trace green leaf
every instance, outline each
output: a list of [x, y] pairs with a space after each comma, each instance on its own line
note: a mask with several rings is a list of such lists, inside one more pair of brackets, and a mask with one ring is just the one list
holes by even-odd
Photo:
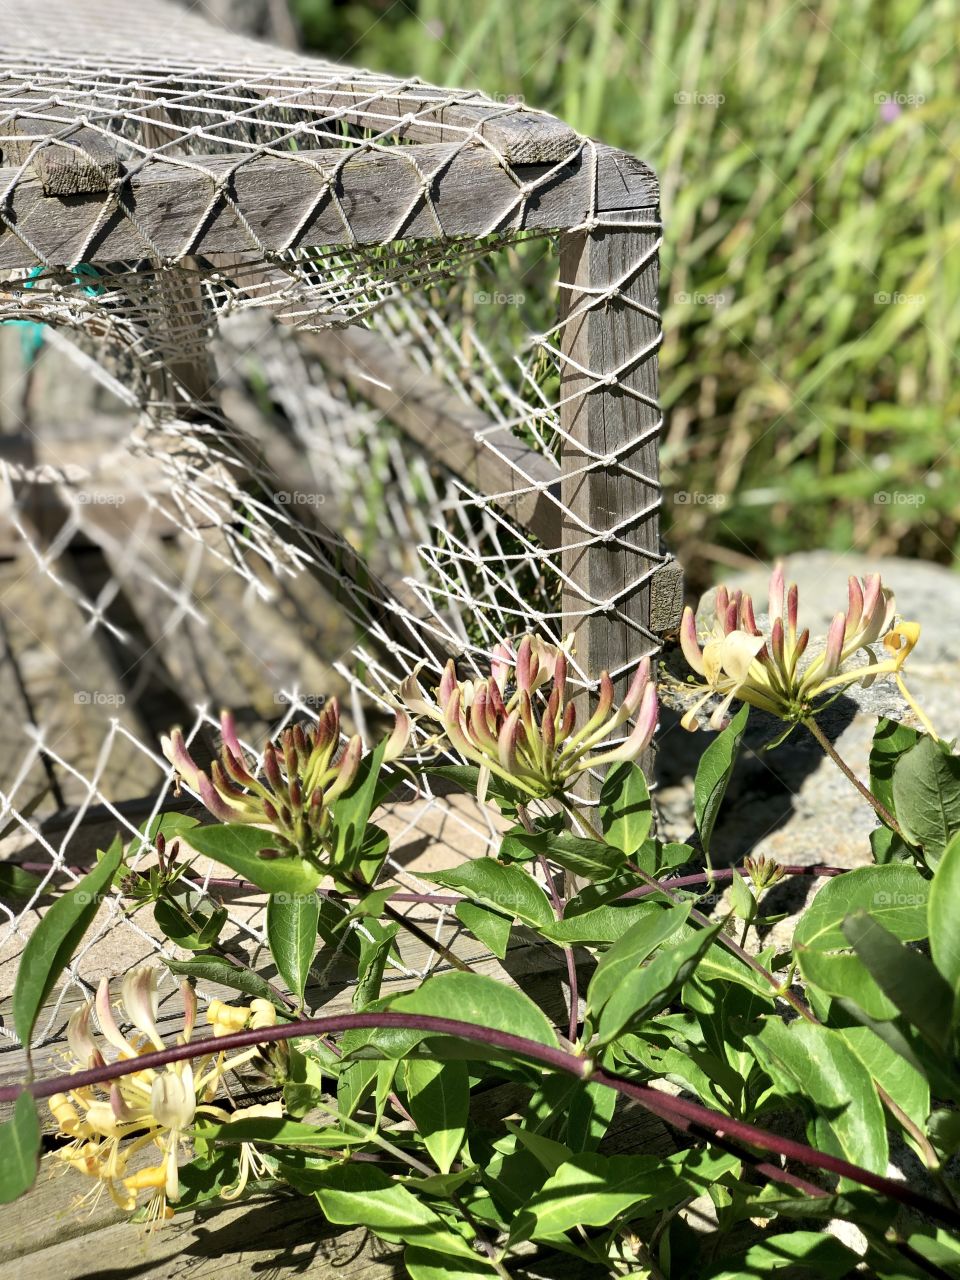
[[339, 1149], [352, 1145], [361, 1145], [370, 1140], [363, 1134], [348, 1135], [336, 1124], [321, 1125], [294, 1120], [284, 1117], [261, 1116], [245, 1117], [240, 1111], [236, 1120], [220, 1123], [201, 1120], [195, 1124], [194, 1132], [198, 1141], [231, 1143], [252, 1142], [284, 1147], [288, 1146], [308, 1148]]
[[348, 1163], [334, 1166], [311, 1177], [310, 1186], [327, 1220], [333, 1224], [362, 1225], [383, 1239], [392, 1242], [413, 1242], [419, 1246], [473, 1261], [477, 1256], [466, 1241], [449, 1229], [439, 1215], [404, 1186], [394, 1182], [383, 1172], [366, 1163]]
[[754, 1244], [734, 1259], [728, 1257], [718, 1268], [713, 1268], [704, 1274], [704, 1280], [742, 1280], [746, 1277], [763, 1277], [787, 1269], [795, 1280], [808, 1276], [812, 1280], [840, 1280], [854, 1273], [861, 1259], [830, 1233], [799, 1230], [791, 1232], [766, 1236], [762, 1242]]
[[225, 1191], [236, 1185], [240, 1175], [240, 1151], [236, 1148], [221, 1148], [190, 1161], [179, 1168], [179, 1196], [176, 1206], [177, 1211], [189, 1210], [217, 1198]]
[[922, 847], [926, 861], [933, 867], [954, 834], [960, 832], [960, 759], [950, 754], [949, 749], [928, 736], [922, 736], [914, 747], [904, 753], [896, 760], [893, 771], [892, 791], [896, 816], [907, 838]]
[[589, 1082], [578, 1084], [568, 1104], [566, 1135], [567, 1145], [575, 1152], [585, 1152], [595, 1149], [605, 1134], [612, 1120], [617, 1102], [617, 1092], [604, 1085]]
[[228, 920], [228, 912], [225, 908], [216, 906], [205, 894], [177, 886], [168, 892], [171, 896], [158, 899], [154, 905], [154, 919], [166, 937], [185, 949], [200, 951], [209, 948], [216, 940]]
[[[425, 766], [422, 770], [424, 774], [454, 783], [468, 793], [476, 794], [480, 770], [475, 766], [458, 764]], [[530, 798], [518, 789], [510, 788], [506, 781], [492, 774], [487, 782], [487, 796], [495, 801], [503, 811], [512, 812], [518, 803]]]
[[878, 722], [873, 738], [869, 761], [870, 791], [890, 813], [895, 813], [895, 802], [893, 792], [893, 774], [897, 760], [917, 743], [921, 735], [918, 731], [882, 716]]
[[795, 954], [804, 978], [831, 995], [853, 999], [870, 1017], [883, 1019], [895, 1016], [895, 1007], [882, 992], [862, 962], [852, 951], [842, 927], [844, 920], [855, 911], [864, 910], [902, 941], [914, 941], [927, 936], [927, 907], [930, 885], [913, 866], [897, 863], [879, 867], [862, 867], [833, 878], [824, 885], [801, 917], [794, 935]]
[[41, 878], [12, 863], [2, 863], [0, 867], [0, 901], [13, 905], [17, 905], [29, 901], [41, 887], [43, 883]]
[[601, 958], [587, 991], [588, 1013], [597, 1014], [620, 987], [658, 947], [682, 928], [690, 913], [690, 903], [670, 908], [659, 907], [632, 926]]
[[931, 954], [935, 965], [953, 992], [956, 1007], [960, 1008], [960, 901], [960, 833], [950, 839], [938, 864], [930, 889], [928, 908], [928, 920]]
[[646, 778], [640, 766], [632, 762], [623, 762], [609, 770], [602, 784], [599, 801], [599, 812], [603, 832], [608, 842], [633, 860], [649, 834], [652, 823], [652, 811]]
[[455, 913], [464, 926], [481, 942], [488, 947], [501, 960], [505, 958], [513, 922], [511, 918], [487, 907], [465, 900], [456, 904]]
[[409, 1110], [430, 1155], [442, 1173], [448, 1173], [464, 1141], [469, 1109], [470, 1090], [466, 1063], [458, 1060], [439, 1062], [422, 1059], [410, 1059], [405, 1064], [405, 1080]]
[[578, 944], [615, 944], [635, 925], [653, 914], [659, 914], [661, 909], [653, 902], [627, 902], [602, 906], [590, 911], [554, 922], [542, 929], [543, 936], [561, 945]]
[[354, 866], [354, 876], [364, 884], [369, 885], [375, 882], [390, 848], [390, 836], [384, 829], [373, 823], [368, 823], [361, 842]]
[[187, 960], [172, 960], [164, 958], [163, 962], [172, 974], [192, 977], [222, 985], [255, 998], [267, 999], [284, 1012], [290, 1012], [279, 995], [268, 983], [250, 970], [234, 965], [222, 956], [198, 954]]
[[360, 935], [361, 955], [358, 967], [358, 981], [352, 997], [353, 1007], [358, 1010], [366, 1008], [379, 998], [384, 971], [400, 927], [398, 922], [383, 927], [378, 922], [370, 920]]
[[455, 1257], [417, 1246], [409, 1246], [404, 1253], [404, 1265], [412, 1280], [474, 1280], [478, 1277], [489, 1277], [497, 1274], [491, 1262], [478, 1255], [469, 1260], [459, 1256]]
[[546, 1016], [534, 1002], [520, 991], [492, 978], [479, 974], [454, 971], [430, 977], [416, 990], [392, 999], [388, 1007], [393, 1011], [419, 1013], [458, 1019], [476, 1025], [490, 1027], [553, 1046], [558, 1044], [556, 1032]]
[[107, 852], [100, 855], [97, 865], [70, 890], [51, 904], [26, 943], [18, 968], [13, 998], [14, 1024], [21, 1042], [28, 1047], [36, 1020], [43, 1005], [96, 915], [100, 904], [122, 861], [123, 847], [118, 836]]
[[319, 900], [315, 891], [304, 894], [272, 893], [267, 903], [266, 928], [269, 947], [278, 971], [297, 1000], [302, 1003], [309, 970], [318, 946]]
[[589, 1153], [575, 1156], [560, 1166], [529, 1199], [511, 1232], [511, 1240], [531, 1238], [550, 1240], [575, 1227], [605, 1226], [622, 1214], [639, 1207], [645, 1216], [672, 1205], [691, 1190], [683, 1175], [683, 1157], [664, 1160], [656, 1156], [605, 1156]]
[[41, 1144], [41, 1131], [35, 1101], [27, 1091], [23, 1091], [16, 1100], [11, 1118], [0, 1124], [0, 1203], [5, 1204], [11, 1203], [30, 1189], [35, 1181], [39, 1168]]
[[529, 874], [518, 867], [501, 864], [491, 857], [471, 859], [456, 868], [423, 874], [421, 878], [460, 891], [479, 904], [500, 911], [538, 929], [554, 920], [553, 911], [545, 895]]
[[731, 721], [706, 748], [698, 764], [694, 788], [694, 803], [696, 824], [704, 850], [708, 853], [720, 807], [730, 781], [749, 714], [749, 707], [745, 703]]
[[889, 828], [882, 825], [871, 830], [869, 838], [872, 853], [875, 864], [882, 865], [900, 861], [910, 861], [917, 857], [917, 850], [902, 839], [899, 835]]
[[334, 817], [332, 863], [334, 870], [340, 873], [352, 873], [360, 857], [367, 825], [373, 808], [377, 785], [386, 745], [385, 739], [371, 752], [362, 758], [354, 782], [333, 804]]
[[867, 1025], [849, 1025], [835, 1028], [862, 1063], [878, 1086], [882, 1087], [899, 1107], [921, 1128], [925, 1126], [930, 1110], [930, 1087], [924, 1075], [902, 1057]]
[[734, 913], [738, 919], [748, 922], [752, 921], [757, 909], [757, 904], [752, 892], [740, 874], [734, 869], [731, 886], [731, 902]]
[[619, 871], [624, 865], [626, 855], [618, 849], [602, 842], [568, 833], [529, 832], [512, 832], [509, 837], [511, 851], [527, 849], [533, 854], [540, 854], [571, 873], [597, 881], [605, 880]]
[[950, 1035], [954, 998], [953, 990], [928, 959], [904, 945], [866, 912], [857, 911], [844, 921], [843, 930], [846, 937], [884, 994], [910, 1023], [915, 1026], [928, 1041], [940, 1049], [946, 1048]]
[[814, 1145], [874, 1172], [885, 1174], [888, 1160], [888, 1144], [883, 1110], [869, 1073], [842, 1037], [834, 1030], [801, 1018], [787, 1025], [777, 1016], [764, 1017], [761, 1032], [745, 1037], [780, 1087], [807, 1098], [816, 1112]]
[[603, 1006], [597, 1031], [601, 1041], [610, 1041], [627, 1027], [635, 1025], [663, 1008], [689, 979], [720, 931], [721, 923], [710, 928], [692, 931], [689, 937], [661, 949], [652, 961], [626, 977]]
[[324, 873], [312, 863], [298, 856], [287, 856], [265, 859], [258, 856], [260, 850], [270, 847], [270, 833], [243, 824], [219, 824], [193, 828], [188, 835], [189, 845], [198, 852], [228, 867], [267, 893], [305, 894], [315, 889]]

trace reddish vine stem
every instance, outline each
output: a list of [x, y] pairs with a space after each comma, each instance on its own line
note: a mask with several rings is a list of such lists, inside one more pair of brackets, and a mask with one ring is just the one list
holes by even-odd
[[[772, 1161], [759, 1162], [751, 1147], [811, 1168], [846, 1177], [955, 1230], [960, 1228], [960, 1211], [909, 1187], [816, 1149], [643, 1084], [637, 1084], [599, 1066], [587, 1057], [493, 1028], [430, 1015], [371, 1011], [307, 1019], [168, 1047], [164, 1049], [47, 1080], [0, 1087], [0, 1102], [12, 1102], [25, 1090], [37, 1099], [112, 1080], [127, 1074], [160, 1068], [172, 1062], [306, 1036], [320, 1036], [360, 1029], [395, 1028], [474, 1041], [585, 1081], [592, 1080], [615, 1090], [674, 1127], [736, 1152], [771, 1180], [797, 1187], [798, 1179]], [[819, 1197], [831, 1194], [807, 1182], [802, 1189]]]

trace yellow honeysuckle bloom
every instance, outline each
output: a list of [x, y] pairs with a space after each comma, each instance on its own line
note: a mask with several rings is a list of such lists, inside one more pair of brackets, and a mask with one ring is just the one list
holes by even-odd
[[[702, 642], [697, 635], [694, 612], [685, 608], [680, 631], [681, 648], [689, 665], [702, 679], [701, 696], [680, 721], [686, 729], [696, 729], [696, 713], [713, 695], [724, 699], [710, 717], [711, 728], [722, 728], [734, 699], [768, 712], [790, 724], [803, 721], [848, 686], [858, 683], [867, 688], [879, 676], [891, 676], [927, 731], [937, 736], [904, 684], [900, 669], [919, 639], [920, 627], [916, 622], [896, 622], [894, 593], [883, 587], [879, 574], [849, 579], [847, 610], [835, 614], [820, 652], [803, 662], [810, 638], [809, 629], [798, 630], [798, 590], [795, 584], [786, 587], [782, 566], [776, 566], [770, 578], [768, 631], [762, 632], [757, 625], [752, 598], [743, 592], [717, 588], [715, 624]], [[867, 664], [845, 666], [856, 653], [867, 654]], [[879, 659], [872, 646], [881, 640], [887, 656]]]
[[[224, 1073], [257, 1056], [256, 1046], [227, 1061], [222, 1053], [206, 1055], [193, 1062], [184, 1061], [128, 1073], [107, 1085], [84, 1085], [51, 1097], [48, 1103], [61, 1135], [71, 1140], [52, 1154], [54, 1160], [97, 1181], [81, 1202], [95, 1201], [106, 1190], [117, 1205], [128, 1212], [136, 1208], [140, 1192], [149, 1191], [148, 1218], [152, 1225], [169, 1218], [179, 1197], [179, 1167], [181, 1154], [190, 1150], [189, 1132], [198, 1114], [224, 1121], [264, 1110], [255, 1108], [232, 1112], [211, 1103]], [[117, 1060], [131, 1060], [165, 1046], [156, 1024], [158, 1008], [157, 969], [145, 967], [133, 971], [123, 979], [120, 1007], [138, 1034], [131, 1038], [121, 1033], [111, 1005], [108, 978], [102, 978], [95, 998], [72, 1015], [67, 1031], [72, 1073], [105, 1064], [107, 1059], [89, 1024], [94, 1014], [103, 1041], [117, 1051]], [[213, 1001], [207, 1016], [217, 1029], [225, 1020], [238, 1022], [214, 1033], [221, 1035], [248, 1025], [265, 1026], [275, 1023], [276, 1013], [268, 1001], [253, 1001], [256, 1007], [236, 1008]], [[190, 1042], [196, 1018], [196, 996], [189, 982], [180, 984], [185, 1011], [184, 1029], [177, 1041]], [[260, 1171], [256, 1152], [241, 1152], [239, 1196], [250, 1172]], [[157, 1163], [131, 1170], [131, 1159], [152, 1146], [158, 1153]]]

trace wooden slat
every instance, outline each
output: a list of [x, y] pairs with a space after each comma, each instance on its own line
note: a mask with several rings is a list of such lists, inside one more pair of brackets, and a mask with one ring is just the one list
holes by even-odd
[[[528, 166], [509, 172], [480, 144], [459, 147], [437, 144], [352, 152], [322, 151], [260, 156], [238, 165], [237, 157], [194, 157], [189, 165], [152, 161], [132, 172], [123, 188], [123, 204], [133, 217], [114, 207], [105, 217], [100, 196], [46, 197], [39, 181], [16, 181], [16, 170], [0, 169], [0, 192], [10, 190], [1, 209], [0, 268], [28, 267], [38, 261], [28, 241], [46, 263], [69, 266], [81, 257], [88, 262], [128, 260], [146, 256], [173, 259], [192, 254], [279, 252], [292, 247], [380, 243], [399, 238], [480, 235], [509, 228], [543, 230], [578, 226], [596, 205], [617, 207], [626, 190], [635, 205], [655, 203], [657, 183], [645, 165], [611, 149], [598, 147], [596, 172], [586, 151], [564, 167]], [[220, 181], [243, 213], [247, 226], [241, 224], [232, 205], [216, 187]], [[431, 203], [424, 198], [424, 183], [431, 194]]]
[[299, 344], [317, 357], [326, 368], [343, 378], [410, 437], [426, 448], [432, 457], [482, 495], [489, 496], [506, 515], [535, 534], [549, 547], [557, 544], [561, 530], [558, 503], [543, 490], [548, 488], [559, 498], [559, 471], [548, 459], [517, 439], [507, 427], [499, 426], [478, 409], [464, 402], [437, 378], [417, 367], [412, 360], [389, 346], [377, 333], [355, 327], [299, 334]]
[[[30, 0], [29, 31], [8, 52], [12, 62], [27, 43], [43, 48], [44, 35], [92, 69], [101, 60], [111, 83], [128, 81], [134, 99], [141, 83], [160, 83], [157, 65], [144, 57], [144, 50], [161, 38], [178, 57], [168, 76], [162, 78], [162, 92], [175, 100], [201, 83], [209, 87], [209, 98], [216, 100], [218, 79], [224, 85], [224, 113], [236, 108], [237, 96], [264, 97], [263, 117], [301, 111], [316, 116], [320, 130], [329, 121], [331, 135], [341, 121], [378, 134], [428, 141], [462, 141], [468, 133], [478, 132], [509, 164], [555, 163], [569, 157], [581, 143], [575, 131], [552, 115], [527, 109], [522, 103], [494, 102], [475, 91], [433, 87], [412, 78], [404, 80], [305, 57], [286, 55], [261, 43], [213, 28], [198, 11], [190, 13], [155, 0], [138, 0], [136, 29], [131, 29], [128, 48], [119, 49], [115, 38], [106, 56], [97, 34], [122, 30], [129, 20], [128, 0]], [[92, 93], [88, 103], [78, 96], [76, 113], [104, 114], [103, 98]], [[72, 10], [66, 42], [64, 38], [64, 4]], [[5, 97], [23, 98], [14, 83], [6, 88]], [[62, 116], [65, 108], [59, 100], [51, 112]]]

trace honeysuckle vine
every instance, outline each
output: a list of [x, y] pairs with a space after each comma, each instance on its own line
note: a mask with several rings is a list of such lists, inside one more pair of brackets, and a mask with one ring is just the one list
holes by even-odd
[[[198, 767], [178, 730], [163, 745], [179, 780], [198, 796], [208, 818], [171, 811], [124, 846], [119, 840], [53, 905], [28, 941], [14, 999], [15, 1028], [26, 1043], [61, 967], [112, 886], [129, 914], [145, 911], [187, 958], [165, 961], [180, 980], [186, 1019], [176, 1045], [158, 1030], [156, 974], [139, 968], [122, 981], [117, 1005], [106, 981], [69, 1022], [70, 1075], [0, 1090], [14, 1106], [10, 1150], [40, 1149], [34, 1099], [48, 1098], [63, 1144], [53, 1156], [128, 1210], [147, 1192], [146, 1219], [155, 1224], [202, 1199], [242, 1197], [251, 1183], [284, 1184], [316, 1196], [321, 1211], [400, 1241], [411, 1280], [453, 1268], [464, 1258], [504, 1280], [521, 1263], [514, 1248], [524, 1241], [574, 1254], [606, 1275], [637, 1266], [662, 1280], [692, 1280], [679, 1210], [707, 1186], [721, 1188], [716, 1229], [695, 1265], [712, 1273], [746, 1221], [771, 1220], [800, 1258], [819, 1234], [799, 1229], [773, 1192], [818, 1202], [806, 1211], [850, 1215], [868, 1240], [863, 1265], [878, 1276], [946, 1274], [937, 1259], [960, 1229], [960, 1197], [947, 1171], [960, 1142], [950, 1107], [960, 1102], [960, 922], [960, 763], [917, 708], [920, 730], [881, 720], [864, 782], [840, 759], [816, 718], [851, 683], [890, 678], [910, 700], [901, 672], [920, 630], [897, 619], [892, 594], [874, 577], [850, 580], [846, 607], [819, 642], [799, 627], [797, 593], [775, 569], [765, 631], [748, 596], [721, 589], [715, 628], [701, 641], [687, 613], [680, 642], [700, 682], [688, 728], [709, 696], [722, 696], [694, 783], [694, 831], [685, 843], [661, 838], [641, 763], [658, 725], [657, 697], [649, 661], [640, 661], [619, 706], [606, 673], [581, 724], [568, 680], [571, 648], [528, 635], [494, 650], [488, 675], [462, 679], [451, 661], [429, 688], [420, 667], [398, 685], [393, 732], [369, 748], [343, 732], [335, 700], [312, 725], [291, 724], [256, 755], [242, 746], [232, 714], [221, 716], [222, 752], [207, 771]], [[709, 848], [752, 705], [810, 731], [879, 815], [869, 868], [783, 864], [745, 845], [736, 867], [713, 867]], [[501, 812], [494, 853], [424, 873], [425, 892], [382, 882], [391, 839], [375, 818], [394, 781], [441, 775]], [[479, 972], [462, 955], [453, 923], [473, 938], [471, 957], [505, 956], [520, 941], [561, 962], [560, 1008]], [[675, 1157], [604, 1154], [615, 1093], [691, 1138]], [[275, 972], [235, 954], [221, 897], [266, 894], [265, 941]], [[795, 875], [818, 885], [788, 944], [766, 945], [779, 882]], [[888, 1175], [888, 1132], [900, 1135], [927, 1166], [933, 1195]], [[333, 962], [352, 967], [352, 1013], [318, 1014], [317, 984]], [[501, 1122], [475, 1095], [505, 1077], [531, 1091], [530, 1111]], [[860, 1187], [920, 1216], [882, 1229], [849, 1187]], [[273, 1093], [237, 1108], [229, 1076], [251, 1070]], [[784, 1109], [806, 1115], [808, 1143], [778, 1132]], [[221, 984], [200, 1017], [193, 982]], [[589, 806], [582, 801], [586, 773], [601, 780]], [[209, 875], [199, 856], [234, 873]], [[144, 1170], [130, 1158], [154, 1152]]]
[[[809, 1168], [848, 1178], [945, 1225], [960, 1229], [960, 1208], [941, 1203], [899, 1181], [881, 1176], [847, 1161], [681, 1098], [629, 1081], [586, 1055], [547, 1045], [502, 1030], [444, 1017], [381, 1011], [327, 1016], [228, 1033], [209, 1040], [183, 1043], [44, 1081], [0, 1086], [0, 1103], [13, 1102], [24, 1090], [37, 1099], [50, 1098], [66, 1091], [102, 1085], [134, 1073], [155, 1072], [212, 1052], [242, 1051], [306, 1036], [329, 1036], [362, 1029], [391, 1029], [463, 1039], [614, 1090], [681, 1131], [701, 1136], [742, 1153], [763, 1176], [796, 1188], [800, 1180], [781, 1166], [765, 1161], [758, 1163], [749, 1146]], [[801, 1182], [806, 1194], [827, 1197], [831, 1194], [814, 1184]]]

